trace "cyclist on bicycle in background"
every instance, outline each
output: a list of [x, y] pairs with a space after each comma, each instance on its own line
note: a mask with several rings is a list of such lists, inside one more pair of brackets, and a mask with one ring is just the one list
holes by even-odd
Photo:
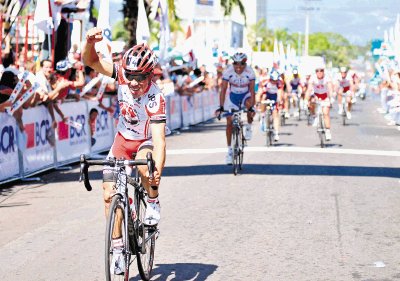
[[351, 119], [351, 113], [352, 99], [354, 91], [354, 86], [352, 78], [348, 76], [348, 71], [346, 67], [341, 67], [340, 70], [340, 77], [338, 81], [337, 87], [338, 87], [337, 91], [338, 95], [338, 104], [339, 108], [338, 113], [340, 116], [343, 112], [342, 101], [344, 95], [345, 100], [346, 98], [347, 108], [346, 115], [348, 119]]
[[[148, 200], [145, 219], [146, 225], [156, 225], [160, 219], [160, 206], [158, 198], [158, 189], [165, 160], [166, 151], [165, 136], [166, 118], [164, 97], [160, 90], [152, 80], [153, 70], [157, 63], [157, 57], [146, 44], [139, 44], [127, 50], [120, 63], [111, 63], [98, 56], [95, 49], [95, 43], [102, 40], [102, 30], [96, 27], [89, 30], [86, 35], [86, 44], [83, 50], [83, 58], [85, 63], [96, 71], [117, 80], [119, 84], [118, 93], [118, 99], [120, 112], [116, 135], [108, 157], [131, 159], [133, 154], [137, 153], [136, 158], [145, 160], [147, 152], [152, 151], [155, 166], [154, 177], [150, 178], [147, 167], [139, 166], [142, 182], [148, 193]], [[116, 180], [110, 168], [106, 166], [103, 171], [103, 185], [106, 216], [113, 195]]]
[[[283, 92], [283, 87], [281, 87], [283, 82], [280, 78], [278, 71], [273, 70], [269, 76], [269, 80], [263, 87], [263, 93], [261, 97], [261, 102], [265, 100], [272, 100], [275, 102], [272, 108], [272, 113], [274, 129], [274, 140], [279, 142], [279, 126], [280, 122], [278, 108], [278, 101], [282, 100]], [[264, 112], [266, 111], [266, 105], [261, 103], [261, 108], [262, 118], [265, 118]], [[262, 126], [265, 126], [266, 122], [263, 122], [266, 120], [262, 120], [261, 123]], [[266, 128], [261, 128], [262, 132], [266, 130]]]
[[[289, 90], [288, 89], [289, 95], [289, 101], [291, 96], [293, 100], [293, 104], [294, 108], [296, 108], [298, 103], [297, 104], [298, 99], [300, 99], [304, 100], [304, 92], [302, 91], [302, 87], [301, 82], [298, 71], [296, 68], [292, 70], [293, 77], [289, 82], [288, 86]], [[299, 112], [295, 110], [293, 114], [295, 118], [296, 117], [299, 115]]]
[[[306, 94], [306, 99], [311, 102], [309, 106], [311, 114], [315, 116], [315, 103], [316, 99], [320, 100], [324, 117], [325, 125], [326, 128], [325, 135], [327, 141], [331, 140], [330, 121], [330, 108], [331, 104], [330, 102], [333, 90], [332, 83], [330, 79], [325, 76], [325, 65], [320, 65], [315, 69], [316, 75], [311, 78], [309, 82], [308, 88]], [[310, 95], [314, 92], [313, 96]]]
[[[244, 135], [246, 140], [250, 140], [252, 133], [251, 125], [253, 120], [254, 112], [253, 107], [255, 103], [255, 74], [251, 66], [246, 65], [247, 55], [238, 51], [232, 57], [233, 65], [227, 67], [223, 74], [220, 96], [220, 106], [216, 113], [217, 115], [224, 111], [224, 107], [227, 111], [232, 108], [237, 109], [246, 107], [248, 109], [247, 118], [248, 123], [245, 127], [245, 131]], [[226, 135], [227, 139], [228, 152], [226, 156], [226, 164], [232, 164], [232, 149], [231, 145], [232, 131], [232, 116], [228, 114], [227, 119]], [[226, 96], [229, 85], [229, 94], [226, 100]]]

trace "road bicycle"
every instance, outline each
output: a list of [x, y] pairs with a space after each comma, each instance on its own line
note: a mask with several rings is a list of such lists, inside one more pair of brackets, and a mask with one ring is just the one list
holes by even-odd
[[274, 107], [272, 106], [276, 103], [274, 102], [276, 101], [268, 99], [266, 100], [261, 102], [262, 104], [266, 104], [266, 111], [264, 117], [261, 121], [262, 122], [261, 126], [264, 132], [265, 131], [266, 133], [266, 146], [272, 146], [273, 144], [273, 135], [274, 131], [273, 124], [273, 117], [272, 115]]
[[[81, 155], [80, 160], [80, 181], [84, 180], [84, 184], [88, 192], [92, 190], [89, 180], [88, 173], [89, 166], [94, 165], [103, 165], [110, 166], [116, 178], [115, 194], [113, 194], [106, 225], [105, 246], [105, 272], [107, 281], [116, 280], [129, 281], [129, 268], [136, 256], [138, 270], [140, 275], [143, 280], [150, 280], [154, 257], [155, 246], [155, 242], [159, 232], [157, 226], [149, 226], [144, 224], [144, 220], [147, 201], [147, 193], [141, 182], [137, 166], [142, 165], [147, 165], [150, 175], [153, 176], [154, 167], [154, 163], [151, 152], [147, 152], [146, 159], [130, 160], [110, 158], [103, 160], [87, 160], [85, 155]], [[118, 250], [123, 255], [125, 267], [124, 272], [120, 275], [116, 275], [111, 271], [113, 254], [117, 254], [112, 245], [112, 234], [119, 229], [122, 234], [123, 248]], [[126, 170], [126, 166], [133, 166], [136, 168], [134, 178], [127, 174]], [[133, 190], [133, 198], [130, 198], [128, 194], [128, 187]]]
[[[220, 111], [227, 114], [232, 114], [232, 126], [233, 124], [232, 133], [232, 149], [233, 155], [232, 159], [233, 171], [233, 175], [237, 175], [240, 169], [241, 171], [243, 164], [244, 148], [246, 145], [246, 140], [244, 136], [243, 129], [243, 121], [241, 117], [241, 113], [247, 112], [247, 110], [241, 109], [237, 110], [235, 109], [231, 109], [227, 111]], [[219, 120], [221, 118], [221, 114], [218, 117]]]
[[347, 115], [347, 110], [348, 112], [347, 105], [347, 97], [351, 97], [351, 92], [349, 91], [347, 92], [342, 94], [342, 104], [340, 105], [342, 109], [341, 111], [342, 123], [344, 127], [346, 125]]
[[315, 102], [316, 107], [316, 111], [317, 129], [317, 133], [319, 137], [320, 141], [320, 145], [322, 149], [323, 147], [324, 149], [326, 140], [325, 132], [326, 134], [326, 129], [323, 111], [322, 110], [322, 105], [320, 100], [318, 98]]

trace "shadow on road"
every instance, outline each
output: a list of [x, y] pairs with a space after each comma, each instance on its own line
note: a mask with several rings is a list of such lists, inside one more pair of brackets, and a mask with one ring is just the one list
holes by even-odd
[[[208, 277], [214, 273], [217, 268], [217, 265], [194, 263], [177, 263], [175, 264], [157, 264], [152, 272], [153, 278], [152, 276], [151, 280], [158, 281], [164, 281], [168, 280], [175, 281], [189, 280], [198, 281], [205, 281]], [[129, 280], [131, 281], [137, 281], [142, 280], [139, 275]]]
[[[363, 166], [340, 166], [318, 165], [300, 165], [268, 164], [244, 164], [242, 172], [244, 174], [275, 175], [279, 175], [319, 176], [341, 176], [376, 177], [381, 177], [400, 178], [400, 168]], [[169, 166], [164, 169], [163, 176], [190, 176], [203, 175], [228, 174], [232, 174], [232, 166], [222, 165], [201, 165], [197, 166]]]

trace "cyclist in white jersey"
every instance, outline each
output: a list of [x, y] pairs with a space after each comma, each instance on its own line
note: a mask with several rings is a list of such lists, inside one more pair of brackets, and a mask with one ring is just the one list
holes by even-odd
[[346, 115], [348, 119], [351, 119], [351, 114], [352, 100], [354, 91], [354, 87], [353, 80], [348, 74], [348, 71], [346, 67], [341, 67], [340, 70], [340, 77], [337, 82], [337, 87], [338, 99], [338, 103], [339, 107], [338, 114], [341, 115], [343, 111], [342, 103], [343, 95], [345, 95], [346, 102], [347, 104], [347, 108]]
[[[157, 62], [157, 58], [148, 46], [144, 44], [137, 45], [126, 51], [121, 62], [117, 64], [104, 60], [97, 55], [94, 44], [102, 40], [102, 30], [96, 27], [89, 30], [86, 35], [86, 44], [83, 49], [83, 58], [85, 63], [96, 71], [117, 80], [119, 84], [118, 91], [118, 99], [120, 112], [116, 135], [108, 157], [131, 159], [135, 154], [137, 159], [145, 159], [147, 152], [152, 151], [155, 167], [154, 174], [151, 178], [146, 166], [139, 166], [142, 182], [148, 193], [147, 204], [144, 223], [148, 225], [157, 225], [160, 219], [160, 206], [158, 198], [158, 188], [165, 162], [166, 149], [165, 136], [166, 123], [165, 102], [164, 97], [157, 85], [152, 82], [153, 70]], [[105, 166], [103, 170], [103, 182], [105, 209], [107, 217], [110, 203], [115, 190], [115, 175], [109, 167]], [[113, 256], [113, 270], [115, 274], [122, 274], [121, 268], [125, 268], [123, 256], [117, 254]], [[122, 246], [122, 237], [121, 228], [117, 227], [113, 233], [113, 247], [117, 248]], [[127, 167], [127, 173], [131, 172], [131, 168]]]
[[[325, 76], [325, 67], [321, 65], [315, 69], [316, 75], [311, 78], [309, 82], [308, 87], [306, 94], [306, 99], [310, 101], [310, 108], [311, 114], [315, 115], [315, 100], [317, 99], [321, 101], [323, 114], [324, 114], [324, 119], [326, 128], [325, 135], [327, 141], [331, 140], [330, 121], [330, 106], [331, 106], [330, 102], [332, 94], [333, 89], [331, 80]], [[312, 92], [315, 94], [311, 96]]]
[[[240, 109], [246, 107], [249, 111], [247, 114], [247, 119], [248, 123], [245, 127], [245, 139], [250, 141], [252, 133], [251, 125], [253, 120], [254, 112], [253, 107], [255, 103], [255, 74], [252, 68], [246, 64], [247, 58], [246, 54], [238, 52], [232, 56], [233, 64], [226, 69], [223, 73], [220, 96], [220, 108], [216, 111], [217, 114], [221, 113], [224, 109], [228, 110], [232, 108], [235, 109]], [[232, 128], [232, 116], [228, 115], [227, 120], [226, 134], [227, 140], [228, 152], [226, 158], [226, 163], [231, 166], [232, 162], [232, 150], [231, 146]], [[229, 85], [229, 92], [228, 90]]]

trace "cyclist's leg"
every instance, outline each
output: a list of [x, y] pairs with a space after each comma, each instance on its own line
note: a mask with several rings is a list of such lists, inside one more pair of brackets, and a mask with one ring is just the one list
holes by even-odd
[[339, 107], [339, 109], [342, 105], [343, 88], [341, 87], [340, 87], [337, 94], [337, 99]]
[[[243, 99], [243, 105], [248, 109], [252, 108], [251, 107], [251, 95], [249, 92]], [[248, 124], [252, 124], [255, 113], [256, 112], [247, 112], [247, 118]]]
[[354, 96], [355, 95], [351, 92], [348, 92], [348, 95], [346, 96], [347, 108], [348, 112], [351, 112], [352, 106], [352, 100]]
[[232, 133], [233, 124], [232, 120], [232, 116], [228, 116], [226, 117], [227, 121], [226, 132], [227, 146], [230, 147], [231, 147]]
[[[138, 169], [141, 177], [141, 181], [148, 194], [150, 198], [155, 198], [157, 197], [159, 193], [158, 189], [156, 189], [150, 188], [150, 184], [147, 177], [146, 176], [148, 172], [148, 167], [145, 165], [140, 165], [142, 166], [138, 166]], [[146, 156], [148, 152], [152, 152], [153, 150], [153, 146], [151, 141], [144, 141], [146, 142], [142, 143], [138, 149], [137, 156], [136, 154], [136, 159], [146, 159]]]
[[316, 100], [315, 95], [312, 95], [310, 98], [309, 106], [310, 112], [311, 115], [314, 116], [315, 116], [315, 104]]
[[[325, 125], [326, 129], [330, 129], [330, 107], [325, 105], [323, 105], [323, 110]], [[325, 99], [324, 102], [326, 101]]]

